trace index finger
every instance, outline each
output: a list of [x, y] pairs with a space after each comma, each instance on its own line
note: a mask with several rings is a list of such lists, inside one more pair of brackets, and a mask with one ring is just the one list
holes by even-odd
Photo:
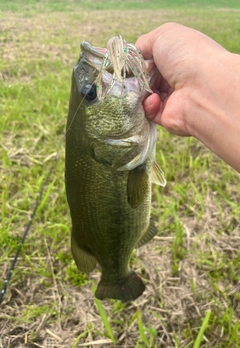
[[153, 44], [155, 35], [154, 32], [155, 30], [151, 32], [143, 35], [139, 37], [135, 44], [135, 45], [141, 52], [145, 59], [149, 59], [153, 57]]

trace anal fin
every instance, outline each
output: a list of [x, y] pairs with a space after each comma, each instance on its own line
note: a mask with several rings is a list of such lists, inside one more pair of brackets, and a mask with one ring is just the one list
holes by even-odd
[[96, 261], [95, 257], [91, 255], [86, 251], [82, 248], [78, 246], [72, 235], [71, 240], [71, 248], [73, 256], [74, 259], [79, 270], [80, 271], [85, 273], [89, 273], [93, 270], [95, 269], [97, 261]]
[[147, 243], [156, 235], [158, 231], [155, 225], [151, 222], [150, 222], [149, 226], [146, 232], [145, 233], [138, 242], [136, 246], [137, 248], [142, 246], [143, 245]]

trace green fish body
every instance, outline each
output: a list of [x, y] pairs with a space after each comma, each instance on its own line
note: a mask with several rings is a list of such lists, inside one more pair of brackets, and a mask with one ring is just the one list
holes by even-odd
[[[79, 270], [88, 273], [95, 269], [97, 263], [101, 266], [102, 275], [95, 294], [98, 299], [111, 298], [119, 299], [125, 302], [136, 299], [144, 291], [145, 286], [141, 279], [129, 266], [130, 259], [133, 249], [147, 242], [157, 233], [157, 229], [150, 222], [151, 200], [151, 187], [153, 182], [163, 185], [166, 183], [163, 174], [155, 161], [155, 153], [156, 131], [155, 126], [145, 118], [142, 101], [145, 92], [138, 79], [127, 71], [123, 72], [128, 58], [123, 58], [125, 65], [121, 62], [106, 61], [109, 50], [92, 47], [86, 43], [82, 43], [82, 52], [79, 60], [73, 71], [71, 93], [66, 135], [66, 190], [72, 221], [72, 228], [71, 245], [73, 256]], [[113, 49], [112, 55], [116, 54], [113, 46], [116, 42], [112, 39], [110, 50]], [[127, 43], [120, 37], [116, 37], [118, 43]], [[132, 44], [129, 49], [133, 57]], [[137, 68], [139, 68], [139, 56], [137, 62]], [[124, 78], [120, 77], [124, 72]]]

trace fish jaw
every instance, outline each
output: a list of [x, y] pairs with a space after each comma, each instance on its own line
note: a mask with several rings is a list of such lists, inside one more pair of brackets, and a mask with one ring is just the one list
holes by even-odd
[[[130, 82], [129, 78], [134, 77], [133, 81], [138, 87], [141, 92], [141, 100], [145, 99], [147, 94], [152, 93], [152, 87], [158, 75], [156, 66], [153, 60], [154, 59], [146, 60], [145, 61], [140, 51], [132, 44], [127, 43], [120, 35], [110, 38], [106, 48], [95, 47], [86, 42], [81, 43], [82, 58], [84, 56], [87, 63], [98, 71], [98, 76], [95, 82], [98, 84], [98, 97], [103, 98], [111, 90], [115, 83], [121, 83], [122, 85], [121, 92], [124, 93], [123, 84], [126, 89], [126, 81], [128, 80], [127, 84]], [[106, 75], [106, 72], [111, 73], [111, 84], [108, 83], [108, 88], [104, 92], [101, 87], [104, 82], [103, 76]]]

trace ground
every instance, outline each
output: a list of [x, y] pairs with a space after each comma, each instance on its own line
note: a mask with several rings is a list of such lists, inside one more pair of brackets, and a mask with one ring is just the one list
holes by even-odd
[[1, 160], [0, 164], [2, 212], [0, 248], [0, 290], [7, 275], [32, 212], [42, 185], [56, 156], [57, 160], [44, 190], [40, 204], [23, 246], [2, 303], [0, 317], [0, 346], [13, 348], [28, 347], [168, 347], [240, 347], [240, 218], [240, 188], [239, 175], [194, 139], [174, 137], [160, 128], [157, 149], [157, 159], [165, 173], [168, 183], [165, 188], [153, 188], [152, 214], [159, 231], [154, 240], [133, 253], [132, 266], [142, 277], [147, 285], [146, 291], [137, 301], [127, 304], [111, 300], [100, 302], [95, 299], [93, 293], [100, 274], [97, 269], [89, 275], [79, 274], [71, 256], [69, 239], [71, 226], [64, 186], [64, 133], [70, 89], [71, 71], [79, 55], [79, 46], [82, 39], [96, 46], [105, 46], [108, 39], [120, 33], [128, 42], [134, 42], [138, 36], [167, 21], [176, 21], [203, 31], [228, 49], [240, 54], [239, 33], [239, 11], [238, 7], [225, 9], [215, 7], [210, 10], [194, 6], [147, 10], [106, 10], [92, 11], [78, 8], [73, 10], [74, 2], [68, 2], [70, 9], [60, 12], [53, 8], [41, 7], [41, 2], [36, 2], [36, 9], [24, 2], [22, 10], [3, 8], [0, 14], [0, 49], [2, 59], [0, 63], [0, 126]]

